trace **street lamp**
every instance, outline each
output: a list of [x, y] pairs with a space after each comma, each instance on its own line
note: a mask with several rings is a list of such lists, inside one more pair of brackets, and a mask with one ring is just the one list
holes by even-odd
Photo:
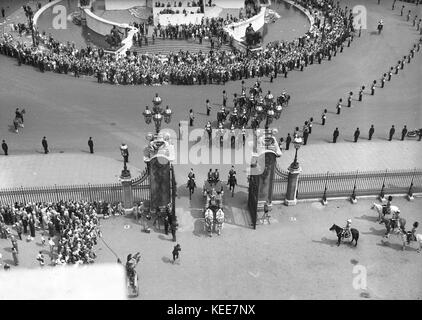
[[297, 135], [296, 135], [293, 141], [294, 147], [296, 151], [295, 152], [295, 156], [294, 161], [291, 165], [290, 168], [294, 170], [298, 170], [299, 168], [299, 164], [297, 160], [297, 157], [298, 151], [303, 143], [303, 138]]
[[128, 156], [129, 156], [128, 147], [126, 144], [122, 143], [122, 144], [120, 147], [121, 154], [123, 158], [124, 163], [124, 167], [122, 171], [121, 178], [129, 178], [131, 177], [130, 172], [127, 168]]
[[161, 128], [161, 126], [163, 118], [164, 118], [165, 123], [170, 123], [171, 121], [172, 110], [167, 106], [164, 112], [160, 106], [162, 102], [161, 98], [160, 98], [157, 93], [156, 95], [152, 101], [153, 103], [153, 110], [152, 113], [146, 105], [146, 109], [143, 113], [146, 124], [150, 124], [153, 119], [154, 122], [157, 135], [158, 134]]

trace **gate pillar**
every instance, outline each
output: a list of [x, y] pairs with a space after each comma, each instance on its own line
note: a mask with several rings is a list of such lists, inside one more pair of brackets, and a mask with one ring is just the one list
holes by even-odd
[[133, 199], [132, 184], [132, 180], [130, 176], [128, 177], [121, 177], [120, 181], [121, 181], [123, 189], [122, 191], [123, 193], [123, 205], [124, 209], [129, 209], [133, 208]]
[[288, 168], [289, 175], [288, 173], [288, 179], [287, 190], [285, 200], [285, 205], [289, 206], [296, 205], [297, 203], [297, 196], [296, 198], [297, 193], [299, 176], [302, 170], [299, 166], [299, 168], [293, 168], [292, 166]]
[[172, 195], [172, 177], [170, 172], [171, 168], [171, 163], [174, 159], [174, 146], [170, 144], [170, 135], [159, 133], [157, 134], [148, 134], [147, 139], [149, 142], [148, 146], [144, 149], [144, 161], [147, 165], [150, 178], [150, 193], [151, 197], [150, 202], [150, 209], [152, 213], [158, 208], [167, 206], [173, 202]]

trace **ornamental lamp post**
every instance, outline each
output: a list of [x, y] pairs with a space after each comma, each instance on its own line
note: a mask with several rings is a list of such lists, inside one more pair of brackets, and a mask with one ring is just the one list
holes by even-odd
[[291, 165], [290, 168], [294, 170], [298, 170], [299, 168], [299, 164], [297, 160], [297, 157], [298, 151], [303, 143], [303, 141], [302, 137], [298, 136], [296, 136], [293, 141], [294, 147], [296, 151], [295, 152], [295, 156], [294, 161]]
[[164, 112], [160, 106], [162, 102], [162, 99], [156, 93], [156, 95], [152, 101], [153, 103], [153, 109], [151, 112], [148, 107], [148, 105], [143, 113], [146, 124], [150, 124], [153, 119], [155, 126], [157, 135], [160, 131], [162, 123], [163, 117], [166, 124], [167, 122], [167, 124], [171, 122], [172, 110], [167, 106]]
[[279, 104], [277, 104], [275, 108], [275, 119], [279, 119], [281, 115], [282, 110], [282, 106]]
[[272, 122], [275, 115], [275, 112], [271, 109], [269, 109], [266, 114], [266, 125], [264, 126], [268, 127]]
[[161, 126], [161, 124], [163, 116], [162, 117], [161, 113], [155, 113], [153, 116], [154, 124], [155, 122], [156, 133], [158, 134], [160, 130]]
[[130, 172], [127, 168], [128, 156], [129, 155], [128, 151], [128, 147], [126, 144], [122, 143], [122, 144], [120, 147], [121, 154], [123, 158], [124, 166], [121, 176], [122, 179], [131, 177]]

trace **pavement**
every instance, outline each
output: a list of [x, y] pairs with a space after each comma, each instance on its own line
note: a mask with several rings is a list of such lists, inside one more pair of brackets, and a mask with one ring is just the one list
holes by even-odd
[[[46, 155], [40, 150], [35, 150], [35, 154], [13, 155], [13, 150], [9, 150], [9, 156], [0, 155], [0, 189], [25, 186], [42, 186], [61, 185], [113, 183], [117, 182], [122, 169], [122, 159], [118, 153], [97, 152], [89, 155], [88, 150], [81, 149], [79, 153], [69, 152], [60, 150]], [[350, 142], [340, 143], [310, 144], [301, 147], [298, 153], [298, 159], [304, 173], [315, 173], [359, 171], [372, 171], [421, 168], [420, 159], [413, 154], [422, 154], [422, 143], [413, 138], [402, 141], [397, 140], [390, 142], [363, 140], [357, 143]], [[183, 186], [188, 173], [193, 166], [199, 187], [203, 187], [201, 182], [206, 180], [208, 168], [219, 169], [221, 177], [225, 181], [231, 166], [231, 161], [225, 164], [175, 164], [176, 181]], [[284, 150], [282, 155], [278, 160], [278, 166], [285, 171], [293, 161], [295, 152], [293, 146], [289, 151]], [[247, 188], [246, 171], [248, 163], [235, 164], [237, 170], [240, 187]], [[128, 166], [133, 177], [139, 176], [146, 167], [134, 159]], [[228, 154], [231, 150], [226, 148], [222, 153]]]
[[[417, 253], [417, 244], [413, 242], [403, 251], [398, 237], [392, 235], [388, 240], [383, 238], [385, 227], [375, 222], [377, 213], [369, 208], [373, 201], [360, 199], [356, 205], [351, 205], [349, 201], [329, 201], [328, 206], [322, 206], [320, 202], [300, 204], [294, 207], [275, 206], [271, 214], [271, 224], [260, 225], [254, 230], [226, 222], [220, 236], [207, 237], [203, 228], [203, 221], [196, 211], [188, 211], [194, 222], [189, 230], [178, 230], [177, 241], [182, 249], [179, 260], [173, 265], [171, 252], [175, 243], [163, 231], [151, 226], [151, 233], [145, 234], [132, 216], [116, 217], [101, 221], [102, 239], [96, 248], [97, 258], [92, 268], [101, 263], [115, 263], [118, 257], [123, 261], [128, 253], [140, 252], [142, 257], [137, 269], [140, 281], [140, 296], [136, 299], [147, 300], [231, 300], [326, 299], [346, 300], [385, 299], [390, 300], [405, 299], [422, 300], [422, 286], [421, 253]], [[42, 247], [40, 230], [32, 242], [18, 240], [20, 268], [40, 269], [36, 256], [41, 249], [46, 257], [46, 266], [50, 263], [48, 256], [48, 247]], [[360, 234], [357, 248], [345, 242], [338, 248], [336, 235], [328, 230], [333, 223], [343, 226], [348, 218], [352, 218], [352, 227], [359, 230]], [[422, 200], [417, 198], [412, 202], [396, 197], [394, 201], [407, 221], [408, 230], [415, 220], [421, 221], [420, 209]], [[0, 239], [0, 252], [3, 256], [1, 263], [10, 263], [12, 273], [16, 268], [13, 264], [10, 240]], [[357, 281], [358, 273], [366, 277], [365, 281]]]

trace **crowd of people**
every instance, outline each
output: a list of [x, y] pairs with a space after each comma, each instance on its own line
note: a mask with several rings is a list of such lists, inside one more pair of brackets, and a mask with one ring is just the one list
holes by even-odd
[[308, 64], [313, 64], [314, 59], [322, 59], [336, 53], [338, 48], [342, 51], [344, 41], [353, 37], [353, 16], [350, 10], [343, 10], [331, 0], [298, 0], [297, 2], [312, 11], [315, 17], [315, 23], [311, 31], [303, 37], [291, 42], [280, 41], [268, 44], [262, 52], [241, 52], [235, 49], [231, 51], [219, 50], [212, 50], [207, 53], [203, 52], [193, 53], [186, 51], [164, 55], [152, 55], [127, 52], [125, 56], [119, 57], [112, 54], [105, 54], [101, 48], [88, 47], [83, 49], [78, 49], [70, 43], [65, 44], [57, 42], [50, 36], [40, 35], [39, 40], [42, 45], [34, 48], [18, 42], [9, 34], [4, 34], [0, 41], [0, 53], [17, 58], [19, 64], [23, 63], [38, 67], [41, 72], [48, 71], [63, 73], [72, 72], [77, 78], [81, 75], [96, 76], [99, 82], [108, 82], [114, 84], [125, 84], [162, 85], [167, 83], [184, 85], [203, 84], [223, 84], [228, 81], [259, 76], [277, 77], [277, 74], [284, 73], [286, 78], [288, 71], [298, 68], [303, 69]]
[[[50, 256], [52, 265], [85, 264], [93, 263], [96, 256], [94, 249], [101, 234], [99, 226], [99, 215], [103, 215], [105, 219], [111, 215], [118, 215], [122, 213], [123, 209], [121, 204], [111, 204], [106, 202], [68, 201], [60, 201], [56, 203], [37, 202], [39, 203], [15, 203], [11, 205], [4, 204], [0, 205], [0, 239], [10, 239], [18, 254], [18, 248], [14, 233], [22, 240], [22, 236], [27, 237], [26, 240], [31, 241], [36, 238], [36, 230], [40, 230], [42, 247], [47, 243], [50, 247]], [[44, 265], [44, 259], [41, 251], [37, 258], [41, 265]], [[18, 265], [18, 258], [14, 254], [15, 265]], [[48, 236], [48, 241], [44, 238]]]

